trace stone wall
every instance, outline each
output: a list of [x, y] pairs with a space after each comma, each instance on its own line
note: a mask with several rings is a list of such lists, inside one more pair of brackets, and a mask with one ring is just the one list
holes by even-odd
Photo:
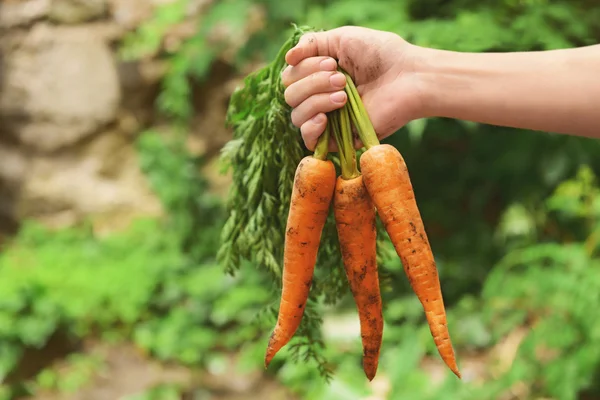
[[[34, 218], [54, 227], [66, 226], [92, 216], [101, 228], [120, 228], [137, 215], [155, 215], [160, 213], [160, 204], [152, 194], [138, 166], [133, 144], [137, 134], [146, 127], [158, 123], [154, 114], [154, 103], [163, 67], [159, 59], [140, 62], [123, 62], [116, 56], [119, 40], [152, 14], [152, 7], [164, 0], [3, 0], [0, 6], [0, 232], [12, 232], [24, 218]], [[197, 153], [217, 149], [227, 137], [223, 122], [232, 76], [228, 68], [215, 68], [215, 79], [210, 79], [211, 85], [195, 92], [199, 93], [190, 144]]]

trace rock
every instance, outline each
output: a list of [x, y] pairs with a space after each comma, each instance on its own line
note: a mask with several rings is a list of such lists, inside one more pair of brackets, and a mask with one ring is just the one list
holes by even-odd
[[154, 118], [155, 104], [156, 97], [160, 90], [160, 81], [166, 69], [161, 63], [151, 60], [127, 62], [123, 61], [119, 63], [117, 68], [122, 92], [124, 94], [119, 115], [119, 124], [126, 122], [127, 126], [123, 130], [131, 132], [129, 127], [133, 126], [133, 118], [137, 126], [148, 126]]
[[[52, 227], [63, 227], [91, 218], [97, 231], [111, 231], [128, 225], [133, 217], [159, 215], [162, 209], [140, 170], [133, 144], [138, 132], [162, 122], [154, 107], [162, 79], [168, 67], [159, 56], [150, 55], [140, 60], [118, 61], [116, 43], [151, 17], [155, 9], [179, 0], [0, 0], [0, 236], [14, 233], [20, 220], [35, 219]], [[234, 73], [228, 60], [214, 67], [207, 85], [192, 88], [196, 113], [190, 138], [190, 149], [211, 158], [203, 171], [213, 183], [213, 191], [224, 194], [230, 178], [216, 175], [217, 152], [232, 135], [223, 122], [229, 96], [233, 88], [229, 83]], [[196, 33], [199, 19], [215, 0], [188, 0], [184, 21], [169, 28], [158, 52], [175, 47]], [[223, 42], [228, 30], [217, 30], [217, 39]]]
[[22, 25], [26, 25], [35, 20], [45, 17], [49, 11], [51, 0], [4, 0], [0, 9], [0, 28], [13, 28]]
[[21, 40], [19, 36], [3, 38], [0, 49], [5, 54], [0, 70], [4, 70], [0, 84], [0, 125], [5, 131], [0, 133], [13, 136], [21, 143], [37, 151], [50, 152], [69, 146], [93, 134], [115, 119], [121, 98], [119, 82], [115, 61], [108, 45], [91, 30], [82, 31], [76, 28], [56, 28], [43, 24], [39, 24]]
[[21, 183], [25, 177], [28, 165], [28, 161], [26, 155], [21, 153], [17, 147], [13, 145], [0, 142], [0, 241], [1, 243], [3, 234], [12, 233], [17, 225], [17, 221], [15, 209], [18, 198]]
[[5, 187], [12, 188], [16, 188], [25, 176], [28, 162], [25, 154], [21, 153], [17, 147], [13, 145], [2, 143], [0, 143], [0, 182], [2, 182]]
[[232, 131], [224, 122], [230, 97], [236, 86], [240, 83], [239, 78], [233, 77], [233, 71], [231, 67], [220, 62], [215, 62], [208, 74], [211, 80], [206, 80], [202, 85], [193, 87], [193, 104], [195, 112], [190, 125], [190, 134], [188, 142], [191, 152], [196, 155], [203, 154], [210, 158], [216, 155], [220, 150], [232, 137]]
[[135, 28], [143, 22], [152, 16], [153, 8], [152, 4], [146, 0], [108, 0], [108, 8], [113, 19], [118, 24], [129, 29]]
[[116, 131], [108, 131], [97, 136], [92, 142], [73, 151], [67, 152], [60, 157], [43, 155], [31, 159], [27, 175], [20, 189], [17, 211], [19, 218], [34, 218], [51, 227], [61, 227], [70, 225], [90, 216], [98, 221], [103, 231], [107, 227], [114, 229], [126, 227], [131, 219], [139, 216], [160, 215], [162, 207], [151, 191], [144, 176], [140, 171], [135, 151], [127, 137]]
[[49, 17], [53, 22], [65, 24], [75, 24], [84, 22], [104, 16], [107, 9], [107, 5], [105, 0], [52, 0], [52, 2], [49, 13]]

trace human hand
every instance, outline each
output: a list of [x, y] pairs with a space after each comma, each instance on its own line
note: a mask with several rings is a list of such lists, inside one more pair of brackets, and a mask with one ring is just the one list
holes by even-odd
[[[294, 125], [300, 128], [307, 149], [314, 150], [319, 137], [324, 131], [327, 120], [326, 113], [342, 107], [348, 101], [344, 90], [345, 76], [336, 70], [338, 63], [353, 79], [378, 136], [381, 140], [390, 135], [410, 121], [423, 116], [424, 103], [415, 68], [417, 46], [412, 45], [393, 33], [358, 27], [347, 26], [323, 32], [308, 33], [301, 38], [298, 44], [286, 54], [286, 61], [289, 65], [282, 73], [282, 81], [285, 88], [285, 100], [293, 109], [291, 117]], [[356, 147], [363, 146], [357, 140]]]

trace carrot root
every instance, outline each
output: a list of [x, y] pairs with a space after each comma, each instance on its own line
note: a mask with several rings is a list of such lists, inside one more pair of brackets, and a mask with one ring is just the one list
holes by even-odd
[[363, 367], [365, 374], [370, 381], [374, 378], [377, 370], [383, 331], [383, 323], [382, 306], [377, 268], [376, 245], [376, 210], [363, 183], [363, 176], [347, 180], [338, 176], [334, 198], [334, 211], [343, 262], [348, 282], [358, 310], [363, 348]]
[[299, 326], [303, 316], [311, 285], [322, 231], [327, 217], [335, 188], [336, 174], [333, 162], [326, 160], [320, 160], [311, 156], [302, 159], [296, 170], [291, 198], [290, 209], [287, 222], [284, 252], [284, 262], [282, 280], [282, 292], [278, 317], [276, 325], [269, 339], [265, 359], [265, 368], [267, 368], [273, 358], [280, 349], [288, 343], [295, 333]]
[[445, 309], [436, 265], [415, 198], [407, 167], [399, 151], [393, 146], [384, 144], [373, 146], [361, 156], [360, 162], [365, 185], [398, 255], [401, 259], [406, 274], [413, 289], [423, 306], [433, 339], [442, 359], [457, 377], [461, 378], [448, 330]]

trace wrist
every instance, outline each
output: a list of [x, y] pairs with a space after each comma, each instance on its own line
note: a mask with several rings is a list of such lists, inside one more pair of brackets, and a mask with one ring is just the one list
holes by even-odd
[[[444, 71], [442, 64], [450, 56], [450, 52], [422, 47], [408, 43], [403, 52], [403, 61], [398, 63], [399, 67], [395, 84], [395, 90], [403, 95], [410, 95], [411, 99], [402, 98], [402, 105], [410, 120], [433, 117], [441, 117], [443, 113], [442, 107]], [[407, 104], [411, 110], [406, 109]]]
[[420, 48], [415, 63], [415, 69], [423, 100], [423, 117], [431, 117], [454, 118], [486, 123], [493, 123], [490, 113], [502, 109], [507, 109], [506, 97], [506, 82], [520, 82], [523, 74], [521, 63], [512, 61], [508, 62], [505, 54], [500, 53], [494, 54], [461, 52], [424, 48]]
[[448, 84], [443, 81], [447, 79], [448, 65], [454, 63], [458, 53], [416, 46], [414, 48], [414, 74], [421, 105], [418, 118], [441, 117], [445, 117], [447, 113], [444, 110], [444, 87]]

